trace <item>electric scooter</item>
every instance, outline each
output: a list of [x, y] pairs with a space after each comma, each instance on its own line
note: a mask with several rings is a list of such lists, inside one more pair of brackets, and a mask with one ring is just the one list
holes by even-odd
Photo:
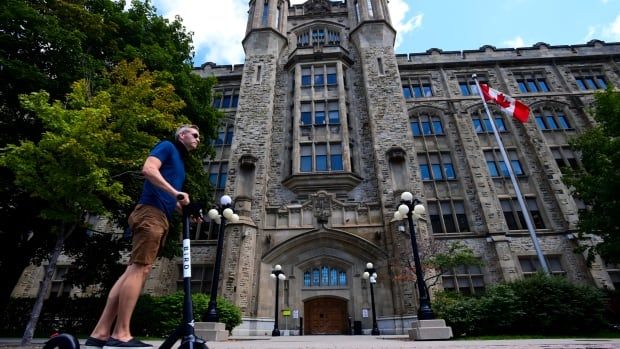
[[[183, 206], [183, 238], [182, 247], [183, 269], [184, 302], [183, 307], [183, 319], [180, 325], [169, 336], [162, 344], [159, 349], [171, 349], [174, 344], [181, 339], [180, 349], [208, 349], [205, 340], [195, 336], [191, 291], [191, 259], [189, 225], [189, 220], [190, 216], [198, 217], [202, 219], [202, 211], [195, 205]], [[61, 333], [50, 338], [44, 345], [43, 349], [79, 349], [80, 345], [75, 336], [65, 333]], [[179, 195], [177, 199], [182, 200], [184, 195]]]

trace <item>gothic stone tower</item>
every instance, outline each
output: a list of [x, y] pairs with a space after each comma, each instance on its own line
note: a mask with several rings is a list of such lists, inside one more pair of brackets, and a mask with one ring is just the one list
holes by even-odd
[[[405, 190], [415, 190], [415, 153], [408, 151], [413, 145], [411, 133], [402, 133], [402, 125], [407, 125], [407, 117], [393, 45], [396, 31], [390, 26], [386, 0], [351, 2], [309, 1], [296, 7], [283, 0], [251, 0], [246, 36], [243, 41], [246, 57], [238, 90], [238, 103], [234, 119], [234, 136], [230, 145], [225, 191], [234, 197], [242, 218], [240, 223], [227, 228], [224, 262], [221, 279], [222, 295], [242, 306], [247, 324], [274, 316], [275, 286], [269, 272], [276, 263], [281, 265], [286, 276], [279, 299], [280, 307], [304, 318], [305, 333], [346, 333], [355, 322], [369, 329], [369, 284], [360, 277], [367, 262], [374, 262], [380, 276], [376, 288], [379, 316], [399, 318], [393, 328], [403, 328], [402, 316], [411, 321], [417, 304], [411, 282], [400, 284], [389, 276], [408, 267], [411, 248], [402, 232], [393, 237], [391, 221], [398, 195]], [[234, 73], [217, 75], [223, 82]], [[291, 324], [299, 325], [299, 319], [291, 319]]]

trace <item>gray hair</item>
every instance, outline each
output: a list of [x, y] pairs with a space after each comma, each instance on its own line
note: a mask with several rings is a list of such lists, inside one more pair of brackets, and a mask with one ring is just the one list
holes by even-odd
[[193, 129], [197, 131], [199, 131], [199, 130], [198, 126], [191, 124], [186, 124], [177, 128], [177, 129], [175, 132], [175, 140], [178, 140], [180, 135]]

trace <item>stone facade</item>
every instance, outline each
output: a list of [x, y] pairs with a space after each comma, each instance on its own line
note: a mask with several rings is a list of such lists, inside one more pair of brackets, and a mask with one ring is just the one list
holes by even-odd
[[[218, 293], [242, 307], [244, 322], [236, 334], [269, 334], [274, 315], [275, 285], [269, 273], [279, 263], [288, 279], [280, 283], [279, 309], [291, 309], [294, 316], [286, 319], [279, 314], [279, 328], [297, 330], [304, 319], [324, 318], [323, 325], [310, 319], [303, 323], [306, 333], [342, 333], [358, 323], [366, 333], [373, 326], [366, 310], [371, 308], [368, 282], [361, 277], [367, 262], [373, 262], [379, 276], [374, 291], [381, 334], [405, 333], [415, 319], [418, 304], [417, 290], [412, 280], [412, 245], [406, 228], [392, 217], [402, 192], [411, 191], [428, 209], [416, 227], [421, 258], [446, 251], [451, 243], [459, 242], [470, 248], [485, 264], [478, 270], [463, 268], [447, 273], [432, 290], [445, 288], [473, 294], [494, 283], [523, 278], [538, 267], [532, 239], [520, 217], [511, 180], [501, 175], [503, 164], [493, 134], [487, 132], [486, 115], [470, 76], [475, 73], [481, 81], [528, 104], [533, 112], [525, 125], [506, 116], [490, 105], [512, 165], [518, 167], [518, 182], [534, 221], [539, 242], [553, 272], [564, 275], [573, 282], [615, 287], [603, 261], [598, 260], [588, 269], [583, 256], [572, 252], [579, 242], [574, 236], [579, 206], [561, 180], [561, 164], [578, 165], [579, 160], [569, 149], [568, 140], [594, 123], [587, 109], [599, 84], [620, 84], [620, 44], [592, 41], [583, 45], [551, 46], [541, 42], [529, 48], [506, 49], [484, 46], [479, 49], [454, 52], [431, 49], [424, 53], [394, 54], [395, 31], [391, 24], [386, 0], [354, 1], [311, 0], [291, 7], [287, 0], [251, 0], [244, 46], [246, 57], [243, 65], [227, 66], [207, 63], [195, 69], [196, 75], [216, 77], [223, 97], [233, 90], [231, 99], [222, 99], [224, 135], [207, 167], [212, 175], [225, 181], [216, 183], [217, 193], [232, 195], [241, 221], [227, 225]], [[160, 261], [145, 288], [151, 294], [165, 294], [177, 290], [179, 261]], [[214, 227], [206, 227], [192, 244], [192, 263], [209, 268], [215, 260]], [[16, 295], [29, 295], [28, 281], [16, 287]], [[581, 83], [589, 76], [596, 80], [595, 89]], [[212, 272], [203, 274], [208, 285]]]

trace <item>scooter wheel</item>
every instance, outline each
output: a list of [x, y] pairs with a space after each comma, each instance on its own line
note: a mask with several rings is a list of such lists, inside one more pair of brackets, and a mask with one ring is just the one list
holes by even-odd
[[43, 349], [56, 349], [54, 348], [63, 349], [79, 349], [80, 345], [77, 339], [73, 336], [69, 334], [63, 333], [53, 337], [46, 342]]
[[186, 341], [181, 343], [179, 347], [179, 349], [208, 349], [208, 348], [204, 340], [198, 338], [194, 341]]

